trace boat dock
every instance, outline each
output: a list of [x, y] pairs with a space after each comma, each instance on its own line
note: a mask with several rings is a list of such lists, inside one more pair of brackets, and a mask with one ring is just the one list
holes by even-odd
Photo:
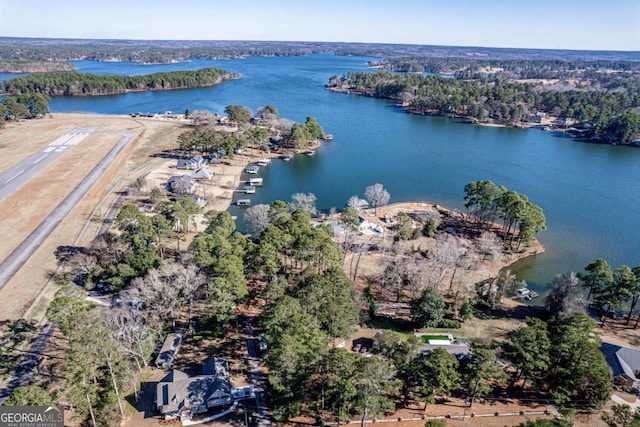
[[245, 173], [252, 174], [257, 174], [259, 170], [259, 166], [257, 165], [249, 165], [251, 166], [247, 166], [244, 170]]
[[250, 206], [251, 204], [251, 200], [249, 199], [239, 199], [236, 201], [236, 205], [239, 206]]
[[253, 186], [248, 185], [250, 186], [245, 186], [235, 191], [248, 194], [255, 194], [256, 192], [256, 188], [257, 187]]
[[259, 166], [266, 166], [270, 165], [272, 159], [264, 158], [254, 162]]

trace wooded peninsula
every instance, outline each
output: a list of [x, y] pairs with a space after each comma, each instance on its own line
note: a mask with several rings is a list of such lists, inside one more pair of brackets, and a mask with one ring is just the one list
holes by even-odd
[[640, 115], [636, 110], [640, 105], [640, 94], [635, 80], [628, 80], [628, 85], [612, 83], [609, 87], [595, 88], [579, 87], [558, 89], [540, 82], [510, 80], [503, 74], [486, 74], [477, 78], [449, 78], [438, 75], [420, 75], [380, 70], [376, 73], [362, 72], [351, 72], [341, 77], [333, 76], [326, 87], [333, 91], [366, 95], [397, 100], [405, 111], [416, 114], [441, 115], [451, 117], [465, 117], [473, 121], [485, 122], [491, 120], [495, 123], [516, 126], [534, 122], [548, 114], [558, 117], [562, 127], [573, 126], [580, 137], [615, 144], [635, 144], [640, 136]]
[[85, 96], [108, 95], [154, 90], [163, 90], [210, 87], [228, 80], [240, 79], [242, 75], [211, 67], [193, 71], [180, 71], [157, 73], [141, 76], [97, 75], [89, 73], [68, 72], [58, 73], [44, 73], [18, 77], [4, 81], [0, 87], [0, 94], [11, 95], [38, 93], [50, 96]]

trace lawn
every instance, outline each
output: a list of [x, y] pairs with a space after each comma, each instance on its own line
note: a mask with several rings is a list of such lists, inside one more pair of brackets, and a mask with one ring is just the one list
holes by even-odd
[[425, 335], [421, 335], [421, 338], [424, 343], [428, 344], [430, 340], [449, 340], [449, 336], [446, 334], [427, 334]]

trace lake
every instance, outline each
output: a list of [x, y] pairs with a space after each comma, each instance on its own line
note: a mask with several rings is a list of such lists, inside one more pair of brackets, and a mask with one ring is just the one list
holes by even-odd
[[[534, 289], [542, 290], [555, 274], [571, 270], [580, 271], [599, 256], [606, 259], [613, 265], [640, 265], [640, 222], [637, 218], [640, 207], [640, 149], [592, 144], [537, 130], [481, 127], [443, 118], [409, 115], [396, 108], [392, 102], [361, 96], [332, 93], [322, 88], [331, 76], [367, 69], [366, 62], [372, 58], [339, 56], [321, 54], [302, 57], [249, 58], [226, 61], [194, 61], [179, 64], [149, 65], [77, 61], [78, 71], [102, 74], [144, 74], [161, 71], [196, 69], [215, 66], [243, 74], [246, 78], [209, 88], [85, 98], [54, 98], [49, 105], [53, 112], [83, 112], [115, 114], [206, 109], [221, 114], [227, 104], [241, 104], [253, 109], [269, 104], [275, 105], [283, 116], [300, 122], [310, 115], [316, 117], [327, 133], [334, 134], [334, 141], [323, 144], [314, 157], [299, 156], [289, 163], [278, 161], [260, 171], [265, 183], [252, 198], [253, 205], [279, 199], [288, 201], [294, 192], [312, 192], [317, 196], [319, 209], [343, 208], [351, 195], [363, 195], [366, 186], [380, 182], [390, 191], [391, 202], [428, 201], [463, 210], [464, 185], [470, 181], [489, 180], [526, 195], [544, 209], [549, 229], [538, 236], [547, 249], [545, 253], [519, 262], [512, 269]], [[242, 212], [234, 207], [232, 213]]]

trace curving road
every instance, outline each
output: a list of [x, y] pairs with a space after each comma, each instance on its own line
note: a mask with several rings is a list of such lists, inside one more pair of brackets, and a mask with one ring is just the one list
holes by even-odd
[[[121, 131], [124, 135], [120, 140], [82, 181], [23, 242], [0, 264], [0, 290], [22, 266], [33, 253], [44, 241], [78, 202], [104, 172], [135, 134], [133, 131]], [[19, 179], [24, 175], [31, 177], [25, 172], [19, 173], [19, 177], [11, 180], [10, 183]], [[1, 180], [0, 183], [8, 184]], [[21, 161], [21, 165], [25, 163]]]

